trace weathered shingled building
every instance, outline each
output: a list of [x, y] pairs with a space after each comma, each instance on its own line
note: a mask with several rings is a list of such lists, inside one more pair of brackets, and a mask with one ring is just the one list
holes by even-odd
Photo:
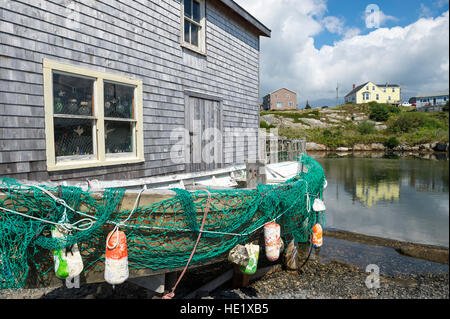
[[[32, 180], [55, 180], [94, 178], [105, 179], [129, 179], [215, 168], [243, 162], [245, 158], [257, 152], [256, 143], [248, 142], [243, 136], [228, 138], [226, 133], [235, 127], [259, 129], [259, 84], [260, 36], [270, 37], [270, 30], [231, 0], [80, 0], [76, 1], [46, 0], [22, 1], [0, 0], [0, 176]], [[195, 141], [194, 120], [201, 120], [202, 129], [213, 127], [224, 133], [223, 144], [219, 143], [221, 163], [190, 165], [171, 157], [171, 150], [179, 142], [171, 137], [175, 129], [187, 128], [191, 141]], [[236, 145], [242, 146], [243, 151], [236, 151]]]

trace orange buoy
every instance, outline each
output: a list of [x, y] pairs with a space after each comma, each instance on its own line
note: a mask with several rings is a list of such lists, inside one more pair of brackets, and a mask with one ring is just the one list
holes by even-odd
[[265, 248], [266, 256], [269, 261], [275, 261], [279, 258], [281, 245], [280, 230], [280, 225], [274, 222], [265, 225], [264, 230], [265, 244]]
[[315, 248], [319, 248], [322, 246], [323, 242], [323, 230], [321, 225], [319, 224], [315, 224], [313, 228], [313, 244]]
[[105, 271], [104, 275], [106, 282], [112, 285], [121, 284], [127, 280], [129, 276], [128, 264], [126, 234], [123, 232], [115, 229], [108, 234], [107, 240], [105, 258]]

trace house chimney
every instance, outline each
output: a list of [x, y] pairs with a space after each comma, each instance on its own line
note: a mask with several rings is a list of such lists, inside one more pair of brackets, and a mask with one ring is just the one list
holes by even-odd
[[355, 83], [354, 85], [353, 83], [353, 89], [357, 88], [356, 87]]

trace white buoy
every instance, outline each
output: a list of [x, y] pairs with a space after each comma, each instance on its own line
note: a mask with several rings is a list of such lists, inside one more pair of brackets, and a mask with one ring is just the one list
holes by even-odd
[[314, 201], [313, 206], [313, 210], [316, 212], [322, 212], [326, 210], [326, 207], [323, 201], [317, 198]]
[[280, 234], [281, 230], [280, 225], [274, 222], [267, 224], [264, 228], [265, 248], [266, 256], [269, 261], [274, 261], [278, 260], [280, 254], [281, 242]]

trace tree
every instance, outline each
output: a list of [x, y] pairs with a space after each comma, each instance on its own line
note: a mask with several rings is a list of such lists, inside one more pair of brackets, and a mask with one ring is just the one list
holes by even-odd
[[307, 100], [306, 104], [305, 109], [311, 109], [311, 107], [308, 100]]

